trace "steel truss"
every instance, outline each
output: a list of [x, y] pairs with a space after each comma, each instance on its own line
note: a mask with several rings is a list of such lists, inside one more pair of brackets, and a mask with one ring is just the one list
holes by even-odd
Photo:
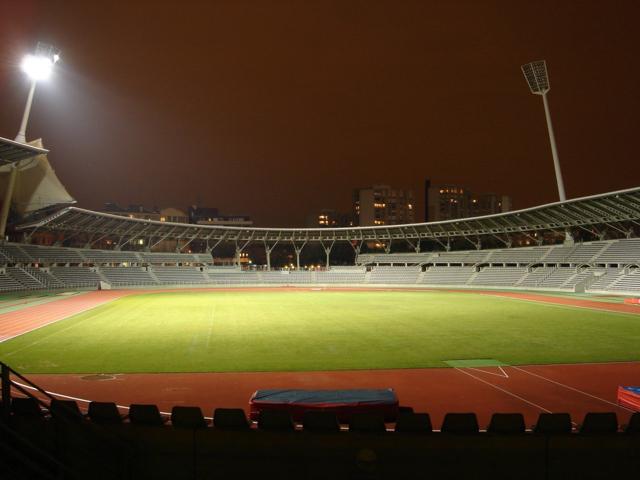
[[388, 248], [397, 241], [408, 243], [415, 251], [420, 251], [420, 242], [430, 240], [448, 247], [454, 239], [465, 239], [479, 248], [483, 237], [497, 238], [507, 246], [511, 245], [510, 235], [518, 234], [529, 237], [532, 232], [549, 231], [561, 232], [573, 229], [597, 231], [605, 227], [631, 233], [631, 226], [640, 226], [640, 187], [636, 188], [569, 200], [501, 214], [439, 222], [369, 227], [329, 228], [264, 228], [212, 226], [164, 222], [130, 218], [73, 207], [67, 207], [41, 219], [17, 226], [28, 238], [37, 230], [45, 230], [76, 234], [83, 233], [92, 238], [109, 236], [117, 239], [117, 245], [122, 246], [134, 239], [145, 239], [145, 245], [156, 244], [163, 240], [185, 241], [189, 244], [197, 240], [217, 245], [223, 242], [234, 243], [241, 252], [249, 243], [262, 243], [269, 251], [277, 244], [293, 244], [297, 251], [309, 243], [319, 243], [324, 247], [328, 257], [335, 242], [349, 242], [357, 251], [364, 242], [381, 242]]

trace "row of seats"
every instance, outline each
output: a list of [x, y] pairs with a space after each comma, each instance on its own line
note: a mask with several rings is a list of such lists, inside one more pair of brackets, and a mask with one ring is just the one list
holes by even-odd
[[0, 273], [0, 291], [10, 291], [67, 288], [95, 288], [101, 279], [117, 287], [192, 284], [207, 285], [292, 284], [383, 284], [440, 286], [511, 287], [573, 290], [576, 285], [585, 284], [587, 291], [632, 293], [640, 292], [640, 270], [636, 268], [627, 269], [590, 267], [579, 269], [572, 267], [550, 267], [544, 266], [533, 268], [491, 266], [483, 267], [478, 271], [473, 267], [453, 267], [432, 266], [421, 272], [418, 267], [373, 267], [367, 274], [364, 270], [268, 272], [246, 271], [230, 269], [201, 269], [196, 267], [170, 267], [164, 266], [142, 267], [52, 267], [45, 269], [30, 267], [7, 267], [4, 273]]
[[366, 254], [359, 254], [355, 262], [360, 265], [383, 264], [408, 265], [415, 264], [438, 264], [443, 265], [458, 264], [473, 265], [485, 263], [504, 263], [526, 265], [537, 263], [578, 265], [583, 264], [615, 264], [622, 265], [637, 264], [640, 260], [640, 239], [624, 239], [620, 240], [579, 243], [572, 245], [542, 246], [487, 250], [450, 251], [414, 253]]
[[[162, 416], [157, 406], [153, 404], [133, 404], [128, 407], [128, 415], [122, 415], [114, 402], [90, 402], [86, 416], [82, 414], [76, 401], [52, 399], [47, 410], [53, 418], [79, 422], [87, 420], [104, 425], [129, 423], [133, 425], [161, 427], [167, 425], [169, 419]], [[342, 427], [334, 413], [329, 411], [306, 411], [298, 426], [287, 411], [281, 410], [262, 410], [258, 416], [257, 429], [271, 431], [301, 431], [335, 433], [346, 429]], [[376, 413], [358, 413], [351, 416], [348, 426], [348, 431], [363, 433], [382, 433], [389, 432], [430, 434], [434, 432], [429, 413], [416, 413], [409, 407], [401, 407], [393, 430], [388, 429], [383, 416]], [[577, 429], [578, 434], [640, 434], [640, 412], [633, 414], [628, 425], [619, 426], [617, 416], [614, 412], [591, 412], [586, 414], [582, 423]], [[491, 434], [524, 434], [528, 431], [522, 413], [494, 413], [485, 432]], [[571, 434], [573, 429], [571, 417], [568, 413], [541, 413], [536, 424], [530, 431], [535, 434]], [[477, 434], [481, 432], [476, 415], [472, 413], [447, 413], [438, 432], [448, 434]], [[249, 430], [252, 425], [241, 408], [218, 408], [213, 411], [212, 424], [216, 429]], [[207, 428], [209, 424], [199, 407], [174, 406], [170, 418], [171, 425], [176, 428]], [[35, 397], [21, 397], [12, 399], [11, 412], [14, 417], [44, 418], [47, 413]]]
[[213, 260], [210, 254], [166, 253], [142, 252], [91, 249], [81, 249], [52, 246], [42, 246], [26, 244], [3, 243], [0, 247], [0, 263], [36, 263], [48, 265], [53, 264], [73, 264], [88, 263], [105, 264], [134, 263], [138, 264], [143, 263], [159, 264], [172, 263], [180, 264], [193, 263], [211, 264]]
[[[503, 249], [413, 253], [373, 254], [359, 254], [356, 260], [356, 264], [394, 264], [398, 265], [417, 264], [439, 264], [443, 265], [458, 264], [472, 265], [486, 263], [530, 265], [535, 263], [556, 264], [608, 264], [627, 265], [640, 263], [640, 239], [625, 239], [620, 240], [579, 243], [574, 245], [542, 246]], [[198, 263], [209, 264], [213, 262], [210, 254], [164, 253], [85, 249], [5, 243], [0, 246], [0, 262], [13, 263], [72, 264], [92, 262], [98, 264], [117, 263], [148, 263], [152, 264], [179, 263]]]

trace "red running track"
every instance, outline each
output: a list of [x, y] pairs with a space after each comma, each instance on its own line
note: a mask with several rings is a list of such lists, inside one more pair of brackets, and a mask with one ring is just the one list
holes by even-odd
[[0, 314], [0, 342], [4, 341], [19, 335], [66, 318], [135, 292], [123, 290], [107, 290], [105, 291], [94, 291], [68, 296], [63, 296], [58, 300], [39, 305], [31, 306], [14, 311]]
[[[431, 413], [435, 426], [440, 424], [445, 413], [472, 411], [477, 413], [481, 425], [487, 425], [493, 412], [523, 412], [528, 425], [534, 424], [540, 412], [570, 412], [575, 422], [580, 422], [587, 411], [615, 411], [621, 424], [628, 420], [631, 411], [616, 404], [616, 394], [618, 385], [640, 385], [640, 361], [596, 364], [513, 366], [497, 367], [359, 371], [171, 374], [137, 374], [115, 375], [109, 380], [95, 381], [95, 376], [73, 375], [30, 375], [31, 379], [50, 391], [85, 400], [113, 401], [125, 406], [134, 403], [155, 403], [167, 413], [175, 405], [198, 405], [209, 415], [215, 407], [248, 407], [248, 400], [253, 391], [265, 388], [308, 388], [312, 389], [373, 388], [394, 388], [403, 404]], [[99, 291], [79, 295], [5, 314], [0, 315], [0, 338], [4, 339], [23, 333], [124, 296], [143, 291]], [[640, 313], [636, 306], [524, 293], [484, 291], [479, 293], [600, 310]]]
[[254, 390], [273, 388], [343, 389], [360, 388], [395, 388], [402, 405], [412, 406], [416, 410], [430, 413], [435, 426], [440, 425], [446, 412], [476, 412], [481, 426], [487, 425], [493, 412], [522, 412], [528, 425], [533, 425], [541, 412], [569, 412], [576, 423], [580, 423], [585, 413], [592, 411], [616, 411], [620, 423], [625, 423], [633, 412], [616, 404], [617, 385], [640, 383], [640, 362], [619, 363], [505, 367], [467, 368], [318, 372], [205, 373], [181, 374], [133, 374], [113, 375], [110, 380], [94, 380], [95, 376], [35, 374], [28, 377], [47, 390], [86, 400], [113, 401], [125, 407], [133, 403], [156, 403], [163, 412], [170, 412], [174, 405], [200, 406], [207, 417], [211, 415], [215, 407], [240, 407], [248, 410], [248, 401]]

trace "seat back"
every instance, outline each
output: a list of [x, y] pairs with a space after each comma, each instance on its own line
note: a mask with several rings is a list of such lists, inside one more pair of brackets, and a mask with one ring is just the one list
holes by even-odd
[[395, 428], [395, 432], [402, 433], [432, 433], [432, 425], [430, 417], [428, 413], [401, 412], [398, 416]]
[[630, 434], [640, 434], [640, 412], [635, 412], [631, 416], [627, 425], [624, 430], [625, 433]]
[[20, 416], [29, 417], [39, 417], [43, 416], [43, 413], [38, 402], [35, 398], [31, 397], [26, 397], [22, 398], [18, 397], [11, 400], [11, 410], [12, 414]]
[[534, 432], [536, 433], [548, 435], [549, 434], [567, 434], [572, 432], [572, 425], [571, 418], [569, 413], [540, 413], [536, 426], [534, 428]]
[[488, 433], [503, 434], [520, 434], [525, 433], [526, 428], [524, 418], [521, 413], [493, 413], [490, 423], [487, 429]]
[[579, 433], [584, 434], [601, 434], [616, 433], [618, 430], [618, 424], [616, 412], [590, 412], [585, 415], [584, 420], [580, 428]]
[[207, 424], [199, 407], [179, 406], [174, 406], [172, 410], [171, 419], [172, 425], [177, 428], [190, 428], [188, 429], [206, 428]]
[[291, 416], [288, 412], [280, 410], [262, 410], [259, 415], [258, 422], [258, 429], [268, 431], [294, 431], [294, 425]]
[[250, 428], [248, 421], [245, 414], [244, 410], [237, 408], [218, 408], [214, 410], [213, 419], [213, 423], [216, 428], [230, 430], [246, 430]]
[[83, 417], [76, 402], [72, 400], [68, 400], [52, 399], [50, 403], [50, 411], [53, 418], [57, 420], [62, 420], [76, 422], [82, 421]]
[[89, 403], [88, 416], [93, 422], [100, 424], [118, 424], [122, 423], [122, 417], [115, 403], [113, 402], [101, 402], [93, 401]]
[[474, 434], [479, 432], [479, 428], [477, 418], [475, 413], [446, 413], [441, 429], [441, 433], [458, 434]]
[[131, 423], [135, 425], [146, 426], [162, 426], [164, 423], [157, 406], [153, 404], [131, 404], [129, 410], [129, 418]]

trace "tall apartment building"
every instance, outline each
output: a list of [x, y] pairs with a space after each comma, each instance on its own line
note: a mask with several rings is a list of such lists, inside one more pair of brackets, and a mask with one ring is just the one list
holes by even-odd
[[362, 226], [367, 226], [390, 225], [412, 223], [415, 221], [414, 211], [413, 194], [411, 190], [400, 189], [391, 187], [386, 185], [376, 185], [366, 188], [355, 189], [353, 195], [354, 217], [357, 225]]
[[481, 216], [511, 211], [511, 200], [510, 196], [491, 193], [474, 193], [462, 186], [450, 184], [434, 185], [427, 179], [425, 183], [425, 222], [430, 222]]

